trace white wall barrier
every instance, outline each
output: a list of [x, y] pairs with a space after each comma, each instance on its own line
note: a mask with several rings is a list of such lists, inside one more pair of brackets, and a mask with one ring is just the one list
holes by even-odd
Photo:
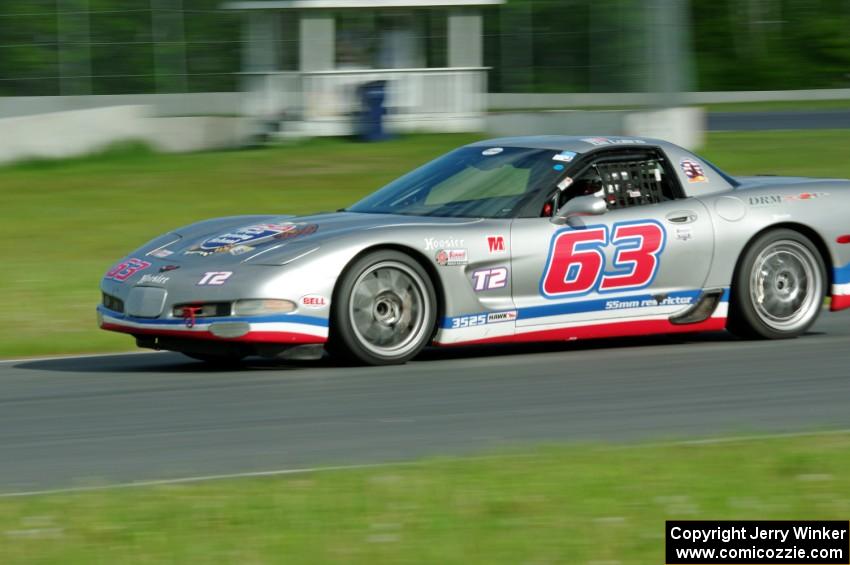
[[154, 116], [205, 116], [209, 115], [234, 116], [242, 114], [243, 94], [239, 92], [214, 92], [210, 93], [135, 94], [68, 96], [34, 96], [0, 97], [0, 118], [5, 118], [48, 113], [99, 108], [111, 106], [149, 106]]
[[154, 149], [166, 152], [182, 152], [224, 148], [238, 146], [250, 135], [249, 123], [245, 118], [200, 117], [165, 118], [151, 116], [152, 110], [146, 106], [113, 106], [102, 108], [69, 111], [0, 119], [0, 164], [30, 158], [64, 158], [88, 154], [122, 141], [140, 141], [150, 144]]
[[[648, 107], [657, 106], [661, 101], [670, 100], [671, 93], [641, 93], [491, 93], [487, 95], [487, 107], [491, 110], [521, 110], [571, 108], [617, 107]], [[672, 94], [673, 98], [680, 105], [699, 105], [704, 104], [785, 101], [850, 100], [850, 89], [814, 89], [810, 90], [689, 92]]]
[[546, 111], [495, 113], [487, 116], [487, 133], [494, 136], [535, 135], [621, 136], [638, 136], [664, 139], [689, 149], [695, 149], [701, 146], [704, 140], [705, 122], [704, 111], [700, 108], [673, 108], [656, 111]]

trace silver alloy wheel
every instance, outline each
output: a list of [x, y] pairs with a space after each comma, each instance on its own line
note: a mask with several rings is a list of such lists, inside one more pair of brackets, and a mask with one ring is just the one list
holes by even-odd
[[431, 306], [425, 283], [415, 271], [402, 263], [394, 261], [382, 261], [367, 268], [355, 281], [349, 303], [349, 314], [354, 332], [361, 345], [373, 353], [382, 357], [401, 357], [419, 345], [424, 333], [428, 331], [425, 322]]
[[792, 332], [808, 324], [812, 317], [817, 315], [823, 296], [823, 281], [818, 263], [812, 252], [802, 244], [791, 240], [779, 240], [764, 248], [755, 259], [750, 276], [749, 293], [755, 312], [761, 321], [774, 330]]

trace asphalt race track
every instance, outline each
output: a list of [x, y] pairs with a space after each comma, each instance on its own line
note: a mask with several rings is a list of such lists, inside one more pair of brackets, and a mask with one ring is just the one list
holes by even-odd
[[327, 362], [277, 365], [263, 360], [238, 371], [209, 371], [200, 364], [169, 353], [8, 362], [0, 363], [0, 493], [155, 479], [400, 460], [427, 455], [489, 452], [529, 442], [585, 440], [662, 440], [712, 436], [850, 428], [850, 312], [824, 315], [809, 335], [789, 342], [739, 342], [726, 333], [532, 346], [427, 351], [422, 359], [401, 368], [338, 368]]

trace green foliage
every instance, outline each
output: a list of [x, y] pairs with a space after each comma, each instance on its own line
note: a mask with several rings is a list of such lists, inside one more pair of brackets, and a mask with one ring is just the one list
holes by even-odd
[[700, 90], [768, 90], [826, 88], [845, 88], [850, 86], [850, 38], [845, 31], [850, 24], [850, 4], [843, 0], [691, 0], [692, 23]]
[[[498, 92], [613, 92], [651, 89], [651, 41], [659, 31], [649, 19], [649, 0], [511, 0], [506, 5], [484, 9], [484, 58], [490, 71], [490, 90]], [[845, 0], [690, 0], [690, 38], [695, 51], [691, 62], [684, 56], [683, 61], [694, 73], [698, 90], [752, 90], [850, 87], [850, 3]], [[242, 44], [242, 13], [221, 9], [222, 0], [183, 0], [184, 43], [172, 36], [155, 48], [151, 0], [88, 0], [90, 37], [91, 91], [96, 94], [149, 93], [172, 89], [167, 78], [156, 85], [155, 51], [166, 54], [185, 47], [188, 91], [199, 92], [237, 90]], [[0, 95], [49, 95], [61, 93], [59, 59], [82, 64], [65, 72], [86, 72], [86, 46], [77, 41], [59, 45], [59, 22], [73, 30], [84, 24], [80, 15], [57, 16], [85, 3], [78, 0], [3, 0], [0, 4]], [[444, 64], [445, 38], [445, 11], [432, 12], [423, 41], [433, 64]], [[277, 48], [288, 62], [294, 57], [296, 28], [290, 24]], [[170, 6], [166, 0], [158, 0], [157, 7]]]
[[663, 563], [665, 520], [767, 520], [816, 519], [846, 520], [850, 510], [850, 434], [839, 433], [790, 438], [730, 441], [716, 444], [629, 446], [549, 446], [489, 457], [433, 459], [404, 465], [307, 473], [290, 476], [239, 479], [0, 499], [0, 552], [5, 563], [122, 564], [175, 563], [275, 563], [426, 564], [609, 563], [636, 564]]
[[[238, 88], [236, 74], [239, 70], [241, 49], [241, 17], [239, 13], [220, 9], [220, 0], [186, 0], [182, 1], [185, 38], [167, 36], [165, 42], [155, 46], [151, 0], [90, 0], [86, 2], [46, 0], [3, 0], [0, 4], [0, 96], [53, 95], [63, 94], [60, 81], [63, 70], [59, 64], [60, 57], [72, 63], [64, 72], [67, 77], [83, 77], [70, 83], [77, 85], [90, 84], [90, 94], [157, 93], [155, 48], [167, 51], [186, 47], [187, 90], [198, 92], [233, 91]], [[62, 26], [71, 33], [71, 38], [63, 44], [59, 33]], [[86, 16], [82, 10], [88, 4], [88, 43], [85, 39]]]
[[514, 0], [498, 9], [488, 9], [485, 13], [485, 64], [492, 68], [490, 75], [491, 90], [499, 92], [609, 92], [641, 90], [644, 86], [644, 65], [642, 47], [644, 40], [645, 20], [641, 0]]
[[[511, 0], [506, 6], [488, 13], [486, 20], [485, 59], [491, 68], [491, 90], [502, 92], [606, 92], [652, 90], [650, 68], [655, 62], [648, 58], [653, 33], [661, 33], [647, 19], [649, 0]], [[689, 32], [693, 53], [692, 61], [683, 56], [682, 63], [694, 69], [696, 90], [775, 90], [850, 87], [850, 8], [847, 0], [690, 0]]]

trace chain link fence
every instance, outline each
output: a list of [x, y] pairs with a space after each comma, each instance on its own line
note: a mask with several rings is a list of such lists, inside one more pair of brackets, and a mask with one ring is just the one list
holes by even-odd
[[[484, 63], [491, 68], [489, 82], [492, 92], [629, 92], [677, 90], [769, 90], [850, 87], [850, 3], [846, 0], [509, 0], [504, 6], [484, 8]], [[221, 9], [221, 0], [3, 0], [0, 4], [0, 96], [229, 92], [238, 90], [243, 48], [242, 13]], [[413, 13], [413, 31], [424, 46], [426, 65], [444, 65], [445, 30], [429, 23], [445, 20], [421, 10]], [[338, 19], [338, 65], [353, 56], [352, 37], [361, 43], [377, 40], [367, 33], [352, 34], [344, 16]], [[283, 31], [269, 48], [280, 50], [286, 62], [297, 52], [297, 28], [284, 18]], [[662, 70], [676, 68], [674, 76]]]

